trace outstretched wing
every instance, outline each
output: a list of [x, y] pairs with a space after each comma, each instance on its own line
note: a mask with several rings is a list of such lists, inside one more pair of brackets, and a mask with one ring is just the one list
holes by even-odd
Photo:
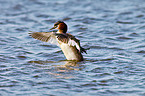
[[31, 32], [30, 35], [31, 37], [36, 39], [39, 40], [43, 41], [44, 42], [49, 42], [53, 44], [55, 44], [59, 46], [57, 39], [54, 33], [55, 32]]
[[50, 42], [52, 44], [56, 44], [58, 47], [59, 45], [58, 41], [61, 42], [68, 44], [70, 46], [75, 46], [81, 53], [85, 52], [86, 53], [85, 49], [80, 46], [80, 43], [78, 39], [77, 39], [72, 35], [68, 33], [67, 34], [63, 34], [51, 32], [31, 32], [30, 35], [31, 37], [36, 39], [39, 40], [43, 41], [44, 42]]

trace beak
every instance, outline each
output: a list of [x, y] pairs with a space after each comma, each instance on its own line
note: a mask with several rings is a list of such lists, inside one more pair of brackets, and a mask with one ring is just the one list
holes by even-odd
[[55, 27], [54, 27], [49, 30], [55, 29]]

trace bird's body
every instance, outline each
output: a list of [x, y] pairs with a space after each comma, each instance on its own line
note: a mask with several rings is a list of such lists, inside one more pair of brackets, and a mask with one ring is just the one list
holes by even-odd
[[64, 54], [68, 61], [69, 60], [73, 60], [82, 61], [83, 59], [83, 58], [82, 54], [78, 51], [76, 47], [70, 46], [68, 44], [62, 43], [61, 45], [60, 43], [60, 48], [61, 48]]
[[80, 45], [80, 44], [79, 40], [74, 37], [74, 36], [69, 33], [66, 33], [67, 29], [67, 25], [63, 22], [61, 21], [59, 21], [55, 23], [53, 28], [51, 29], [58, 29], [58, 31], [56, 32], [34, 32], [30, 33], [31, 36], [36, 39], [46, 42], [50, 42], [50, 43], [58, 45], [62, 50], [67, 60], [71, 60], [82, 61], [83, 59], [83, 57], [81, 53], [83, 52], [87, 53], [86, 52]]

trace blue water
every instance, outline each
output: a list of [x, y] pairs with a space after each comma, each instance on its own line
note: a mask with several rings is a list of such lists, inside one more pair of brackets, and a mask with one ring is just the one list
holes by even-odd
[[[72, 96], [76, 95], [77, 96], [145, 96], [145, 4], [144, 0], [0, 0], [0, 96]], [[48, 32], [53, 25], [57, 20], [63, 20], [67, 24], [69, 28], [68, 32], [72, 34], [81, 41], [81, 46], [87, 49], [87, 54], [83, 54], [85, 60], [81, 62], [73, 62], [67, 61], [60, 49], [55, 45], [39, 41], [34, 39], [29, 36], [29, 31], [44, 32]]]

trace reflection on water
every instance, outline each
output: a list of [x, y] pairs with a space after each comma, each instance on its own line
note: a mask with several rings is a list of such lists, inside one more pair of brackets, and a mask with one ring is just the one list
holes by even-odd
[[[70, 61], [66, 60], [68, 61], [56, 61], [58, 62], [54, 61], [30, 61], [27, 63], [33, 64], [37, 66], [38, 66], [38, 68], [43, 70], [44, 68], [47, 69], [49, 69], [45, 71], [47, 73], [51, 75], [56, 78], [65, 78], [66, 79], [75, 78], [72, 74], [68, 74], [70, 73], [75, 70], [75, 71], [79, 71], [85, 68], [84, 65], [80, 64], [78, 63], [80, 62], [74, 61]], [[50, 69], [54, 69], [52, 70], [48, 70]]]

